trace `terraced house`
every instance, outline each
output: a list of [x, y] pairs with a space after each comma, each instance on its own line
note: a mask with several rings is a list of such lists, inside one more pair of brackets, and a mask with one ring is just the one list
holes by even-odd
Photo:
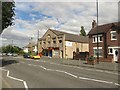
[[[97, 57], [97, 53], [98, 51], [99, 60], [102, 61], [112, 62], [116, 62], [120, 61], [120, 22], [110, 23], [102, 25], [96, 26], [95, 20], [92, 24], [92, 28], [88, 35], [89, 35], [89, 52], [90, 50], [89, 55], [92, 56]], [[98, 40], [97, 38], [98, 36]]]
[[38, 44], [38, 51], [39, 53], [45, 51], [45, 55], [47, 56], [59, 58], [73, 58], [73, 52], [77, 50], [80, 52], [84, 52], [88, 51], [87, 52], [89, 51], [88, 38], [83, 36], [72, 34], [56, 30], [48, 29], [46, 33], [44, 34], [42, 38], [39, 39]]

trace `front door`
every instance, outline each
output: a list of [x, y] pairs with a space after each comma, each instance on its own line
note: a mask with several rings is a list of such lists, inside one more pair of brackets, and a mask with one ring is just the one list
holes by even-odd
[[118, 61], [118, 57], [119, 53], [118, 49], [114, 49], [114, 61]]

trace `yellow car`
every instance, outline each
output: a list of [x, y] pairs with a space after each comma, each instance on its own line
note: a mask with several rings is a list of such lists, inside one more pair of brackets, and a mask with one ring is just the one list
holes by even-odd
[[40, 59], [40, 56], [39, 55], [35, 55], [30, 57], [33, 59]]

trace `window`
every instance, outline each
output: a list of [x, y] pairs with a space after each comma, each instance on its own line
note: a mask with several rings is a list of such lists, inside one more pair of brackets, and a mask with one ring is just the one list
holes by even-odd
[[[102, 37], [104, 37], [102, 35], [98, 35], [98, 42], [102, 42], [103, 41]], [[94, 36], [93, 37], [93, 43], [97, 43], [97, 35], [96, 35]]]
[[116, 31], [111, 31], [111, 40], [117, 40], [117, 38], [116, 33], [117, 35]]
[[96, 46], [94, 49], [93, 47], [94, 53], [94, 57], [97, 57], [97, 53], [99, 56], [100, 57], [104, 56], [102, 54], [102, 47], [99, 47], [97, 50]]
[[62, 40], [59, 40], [59, 43], [62, 43]]
[[50, 38], [50, 35], [48, 35], [48, 38]]
[[57, 41], [53, 41], [54, 45], [56, 42]]
[[99, 36], [99, 42], [102, 42], [102, 36]]
[[50, 44], [50, 41], [47, 42]]
[[113, 49], [111, 48], [109, 48], [109, 54], [113, 54]]
[[93, 42], [96, 42], [96, 37], [93, 37]]

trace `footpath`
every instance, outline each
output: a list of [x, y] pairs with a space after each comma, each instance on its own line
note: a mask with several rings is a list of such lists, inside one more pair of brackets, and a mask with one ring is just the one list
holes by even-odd
[[113, 62], [115, 63], [109, 62], [99, 62], [99, 64], [97, 64], [91, 65], [86, 63], [86, 61], [81, 60], [77, 60], [65, 59], [51, 58], [44, 56], [40, 58], [43, 60], [49, 60], [47, 61], [52, 62], [62, 64], [75, 66], [82, 67], [92, 68], [104, 70], [112, 71], [116, 71], [120, 72], [120, 63], [117, 63]]

